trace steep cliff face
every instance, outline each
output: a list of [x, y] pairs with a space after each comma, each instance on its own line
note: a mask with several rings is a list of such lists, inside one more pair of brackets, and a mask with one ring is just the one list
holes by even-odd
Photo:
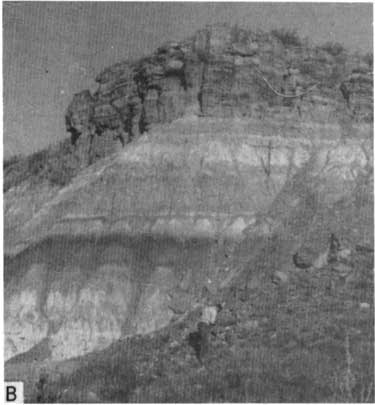
[[[76, 94], [66, 114], [67, 128], [72, 134], [72, 141], [80, 143], [79, 150], [85, 164], [104, 156], [143, 133], [154, 124], [167, 123], [183, 116], [193, 114], [206, 117], [231, 117], [262, 118], [266, 112], [276, 115], [281, 114], [285, 116], [298, 107], [298, 111], [310, 115], [312, 121], [341, 123], [347, 115], [352, 115], [351, 119], [363, 122], [372, 122], [372, 63], [367, 59], [347, 54], [343, 49], [326, 46], [313, 48], [301, 43], [297, 44], [274, 33], [257, 33], [225, 25], [213, 25], [198, 32], [192, 38], [180, 43], [170, 42], [161, 47], [152, 55], [134, 62], [122, 62], [110, 67], [97, 76], [98, 89], [92, 96], [86, 91]], [[107, 151], [101, 145], [99, 139], [106, 137]], [[297, 92], [304, 97], [296, 97]]]
[[202, 30], [186, 42], [166, 44], [153, 55], [135, 62], [120, 63], [107, 69], [96, 78], [100, 88], [92, 95], [86, 91], [74, 96], [66, 116], [68, 130], [72, 133], [73, 152], [78, 158], [82, 169], [69, 185], [54, 188], [25, 182], [9, 189], [5, 196], [5, 273], [6, 293], [5, 302], [6, 358], [24, 353], [43, 343], [43, 357], [59, 360], [101, 349], [116, 340], [135, 333], [146, 333], [164, 326], [204, 302], [208, 293], [212, 299], [248, 269], [244, 285], [256, 285], [265, 272], [268, 278], [276, 272], [287, 274], [293, 270], [292, 255], [309, 249], [312, 262], [325, 252], [327, 238], [331, 232], [340, 232], [351, 243], [373, 243], [372, 214], [372, 78], [369, 67], [342, 53], [333, 56], [327, 49], [285, 45], [276, 35], [248, 32], [223, 26], [215, 26]]

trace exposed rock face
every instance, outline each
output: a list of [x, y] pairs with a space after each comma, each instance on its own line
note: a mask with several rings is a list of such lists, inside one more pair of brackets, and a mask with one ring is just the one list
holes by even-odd
[[[7, 329], [6, 358], [27, 351], [46, 338], [51, 359], [58, 360], [76, 356], [106, 347], [115, 340], [134, 333], [148, 333], [165, 326], [181, 312], [174, 308], [180, 304], [178, 296], [172, 295], [179, 291], [188, 291], [185, 312], [197, 302], [201, 288], [212, 274], [212, 268], [207, 265], [206, 252], [210, 250], [210, 243], [204, 241], [198, 245], [188, 242], [177, 242], [169, 238], [140, 237], [132, 239], [123, 235], [109, 235], [98, 238], [65, 236], [47, 239], [17, 256], [7, 261], [8, 276], [6, 280], [5, 314]], [[193, 273], [195, 277], [185, 278], [188, 271]]]
[[[161, 47], [152, 55], [134, 62], [123, 62], [110, 67], [97, 76], [98, 89], [92, 97], [87, 91], [75, 95], [67, 113], [67, 128], [74, 140], [81, 134], [90, 133], [92, 137], [105, 135], [113, 145], [105, 153], [100, 145], [92, 145], [93, 139], [80, 141], [87, 145], [86, 160], [91, 162], [111, 152], [119, 146], [138, 136], [153, 124], [170, 122], [187, 114], [198, 114], [202, 116], [229, 117], [262, 117], [265, 111], [273, 108], [277, 112], [281, 107], [284, 113], [292, 109], [300, 99], [293, 98], [296, 88], [290, 86], [287, 70], [291, 67], [305, 95], [300, 102], [302, 111], [311, 115], [313, 120], [339, 121], [341, 115], [353, 114], [358, 121], [372, 121], [372, 66], [343, 52], [333, 55], [323, 48], [295, 47], [285, 45], [272, 34], [256, 33], [222, 24], [211, 26], [196, 33], [192, 38], [180, 43], [168, 43]], [[351, 100], [351, 111], [344, 111], [345, 99], [339, 90], [340, 83], [344, 83]], [[284, 99], [280, 94], [293, 95]]]
[[[270, 126], [256, 127], [257, 121], [252, 122], [252, 130], [247, 121], [202, 119], [178, 120], [169, 126], [164, 125], [135, 141], [120, 153], [96, 163], [83, 171], [69, 186], [41, 202], [39, 210], [29, 217], [22, 212], [23, 199], [16, 193], [8, 193], [6, 224], [19, 224], [5, 230], [6, 252], [14, 257], [6, 266], [6, 278], [5, 322], [7, 333], [6, 348], [7, 358], [31, 348], [42, 339], [47, 338], [52, 359], [62, 359], [105, 347], [115, 340], [132, 333], [146, 333], [163, 326], [201, 301], [203, 288], [213, 292], [229, 283], [233, 275], [225, 272], [227, 251], [223, 246], [224, 239], [241, 240], [245, 234], [251, 247], [251, 239], [268, 241], [273, 235], [282, 235], [282, 243], [279, 247], [285, 256], [299, 248], [320, 207], [333, 207], [358, 195], [357, 183], [371, 172], [371, 144], [366, 139], [366, 126], [356, 127], [357, 139], [341, 143], [339, 126], [318, 126], [308, 131], [313, 135], [311, 139], [299, 135], [308, 123], [302, 123], [283, 136], [267, 136]], [[169, 241], [165, 246], [151, 247], [157, 242], [144, 242], [141, 251], [136, 241], [142, 234], [151, 234], [156, 240], [167, 235], [186, 240], [193, 238], [210, 238], [213, 242], [206, 245], [198, 242], [196, 247]], [[272, 251], [277, 271], [288, 271], [290, 260], [279, 260], [274, 246]], [[248, 254], [259, 254], [259, 248], [255, 241]], [[371, 228], [363, 238], [371, 238]]]
[[[271, 268], [287, 278], [293, 252], [302, 251], [309, 240], [320, 238], [325, 241], [343, 205], [360, 201], [360, 224], [350, 222], [351, 232], [360, 227], [361, 237], [367, 244], [373, 237], [369, 209], [372, 197], [361, 191], [363, 183], [370, 181], [372, 170], [372, 79], [366, 69], [344, 81], [346, 71], [335, 73], [337, 58], [320, 49], [288, 48], [269, 34], [255, 34], [221, 25], [202, 30], [184, 43], [170, 43], [158, 49], [154, 55], [133, 63], [124, 62], [111, 67], [96, 77], [100, 87], [94, 95], [84, 92], [75, 96], [65, 118], [83, 168], [68, 186], [59, 189], [27, 184], [12, 188], [5, 194], [5, 252], [8, 256], [5, 268], [6, 297], [5, 302], [6, 358], [28, 351], [42, 341], [48, 344], [50, 358], [59, 360], [100, 349], [129, 334], [149, 332], [164, 326], [202, 301], [203, 289], [213, 294], [232, 281], [236, 273], [228, 270], [226, 260], [235, 260], [227, 241], [244, 241], [249, 262], [260, 255], [266, 260], [273, 260]], [[289, 63], [307, 92], [301, 100], [280, 97], [283, 88], [290, 89], [289, 77], [283, 77]], [[340, 90], [341, 77], [350, 94], [348, 102]], [[323, 243], [310, 259], [312, 263], [327, 246]], [[326, 84], [329, 71], [336, 81]]]
[[348, 103], [355, 118], [358, 121], [372, 122], [373, 118], [373, 106], [371, 102], [371, 97], [369, 94], [369, 90], [373, 85], [373, 81], [372, 72], [369, 72], [367, 66], [356, 67], [343, 83], [349, 91]]

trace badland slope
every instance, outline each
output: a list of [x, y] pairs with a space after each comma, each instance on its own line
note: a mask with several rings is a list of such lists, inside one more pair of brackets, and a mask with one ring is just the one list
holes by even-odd
[[[4, 197], [5, 249], [5, 347], [7, 360], [18, 355], [18, 361], [59, 361], [103, 349], [128, 336], [150, 333], [182, 318], [208, 301], [229, 300], [227, 289], [246, 286], [247, 300], [268, 289], [275, 278], [287, 283], [297, 270], [292, 258], [297, 252], [309, 265], [324, 273], [328, 239], [333, 232], [354, 255], [355, 246], [373, 246], [372, 59], [347, 54], [337, 43], [313, 48], [288, 31], [253, 32], [218, 24], [202, 30], [185, 42], [165, 44], [149, 57], [109, 67], [96, 78], [98, 89], [94, 94], [84, 91], [74, 96], [66, 114], [67, 128], [71, 135], [71, 144], [61, 157], [71, 170], [69, 180], [59, 185], [43, 168], [32, 178], [10, 182]], [[345, 270], [361, 280], [354, 267]], [[11, 164], [9, 176], [16, 170]]]

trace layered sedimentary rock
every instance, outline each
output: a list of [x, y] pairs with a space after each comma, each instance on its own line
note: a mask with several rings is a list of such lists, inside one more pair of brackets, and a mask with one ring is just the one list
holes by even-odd
[[[336, 53], [328, 48], [313, 48], [304, 43], [299, 46], [291, 45], [270, 33], [253, 32], [225, 25], [214, 25], [197, 32], [193, 37], [180, 43], [170, 42], [161, 47], [152, 55], [133, 62], [122, 62], [110, 67], [97, 76], [98, 89], [92, 96], [86, 91], [75, 95], [66, 115], [68, 131], [72, 132], [72, 139], [91, 136], [83, 142], [90, 145], [83, 152], [87, 161], [93, 161], [105, 154], [100, 146], [93, 143], [93, 137], [105, 136], [113, 147], [107, 149], [107, 154], [143, 133], [151, 126], [158, 123], [167, 123], [185, 115], [194, 114], [219, 117], [262, 117], [268, 108], [290, 110], [299, 102], [301, 111], [311, 115], [312, 120], [339, 121], [341, 115], [352, 114], [357, 121], [372, 121], [372, 68], [370, 63], [341, 51]], [[338, 89], [342, 83], [350, 94], [350, 111], [343, 111], [347, 101]], [[290, 83], [298, 80], [302, 99], [294, 97], [296, 90]]]
[[[318, 238], [316, 256], [326, 249], [327, 236], [340, 220], [349, 223], [347, 234], [358, 232], [357, 239], [369, 243], [372, 237], [371, 198], [364, 184], [372, 184], [372, 78], [367, 67], [355, 68], [350, 56], [334, 56], [321, 48], [287, 47], [271, 34], [253, 33], [222, 26], [203, 29], [186, 42], [165, 44], [153, 55], [135, 62], [123, 62], [109, 68], [96, 77], [99, 87], [95, 94], [84, 92], [75, 96], [67, 112], [67, 123], [82, 169], [69, 185], [60, 188], [25, 183], [9, 189], [5, 196], [5, 302], [6, 358], [25, 353], [43, 343], [45, 357], [59, 360], [106, 347], [113, 341], [135, 333], [146, 333], [164, 326], [204, 300], [205, 291], [213, 295], [235, 277], [238, 266], [228, 267], [226, 261], [234, 259], [231, 243], [243, 242], [250, 265], [250, 273], [262, 270], [257, 255], [273, 261], [271, 268], [283, 275], [292, 264], [292, 254]], [[352, 203], [359, 206], [360, 216], [353, 211], [345, 221], [335, 216]], [[303, 96], [295, 97], [290, 75], [294, 75], [303, 90]]]
[[[340, 126], [323, 125], [312, 128], [305, 122], [289, 127], [287, 135], [280, 132], [280, 122], [274, 121], [274, 132], [269, 136], [272, 120], [266, 127], [260, 121], [224, 120], [202, 119], [180, 119], [171, 124], [157, 127], [118, 153], [86, 168], [71, 184], [43, 201], [36, 212], [28, 217], [22, 212], [23, 198], [9, 201], [12, 193], [8, 193], [6, 216], [6, 252], [13, 257], [5, 267], [10, 280], [6, 282], [5, 319], [7, 332], [6, 349], [8, 357], [28, 350], [47, 337], [51, 358], [62, 359], [105, 347], [113, 341], [132, 333], [146, 333], [163, 326], [201, 301], [204, 288], [214, 293], [232, 277], [225, 269], [226, 251], [225, 240], [241, 240], [245, 237], [265, 240], [278, 233], [283, 235], [283, 252], [297, 249], [305, 237], [318, 207], [332, 207], [354, 197], [358, 181], [371, 174], [372, 159], [368, 128], [364, 125], [355, 127], [357, 139], [341, 141]], [[169, 243], [152, 249], [154, 242], [144, 242], [141, 251], [135, 239], [150, 234], [155, 240], [172, 237], [182, 240], [181, 244]], [[277, 263], [277, 270], [284, 270], [291, 262]], [[196, 239], [197, 246], [186, 246], [183, 241]], [[249, 244], [249, 254], [258, 251], [256, 245]], [[212, 239], [208, 246], [198, 240]], [[372, 233], [366, 231], [367, 243]]]

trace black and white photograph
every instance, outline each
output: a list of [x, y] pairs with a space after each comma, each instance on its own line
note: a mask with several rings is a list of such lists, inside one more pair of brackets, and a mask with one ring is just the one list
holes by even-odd
[[3, 166], [3, 331], [4, 403], [374, 403], [374, 304], [373, 3], [253, 2], [2, 1]]

